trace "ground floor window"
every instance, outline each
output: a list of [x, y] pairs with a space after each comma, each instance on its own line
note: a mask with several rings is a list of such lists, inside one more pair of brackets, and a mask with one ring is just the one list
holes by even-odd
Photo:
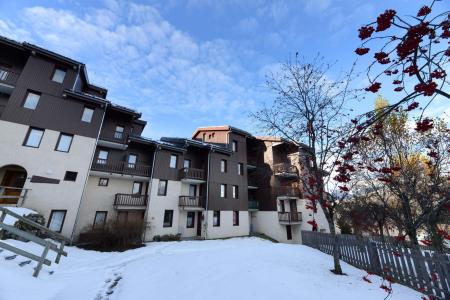
[[217, 227], [220, 226], [220, 211], [214, 211], [213, 216], [213, 226]]
[[95, 215], [94, 222], [93, 226], [95, 227], [93, 228], [100, 228], [104, 227], [105, 223], [106, 223], [107, 211], [97, 211]]
[[239, 211], [233, 211], [233, 226], [239, 226]]
[[173, 210], [165, 210], [164, 214], [163, 227], [172, 227], [173, 215]]
[[66, 214], [67, 211], [65, 210], [52, 210], [50, 216], [48, 224], [48, 228], [53, 231], [58, 232], [60, 233], [62, 230]]
[[195, 212], [188, 212], [187, 215], [187, 226], [185, 227], [190, 228], [194, 228], [195, 216]]

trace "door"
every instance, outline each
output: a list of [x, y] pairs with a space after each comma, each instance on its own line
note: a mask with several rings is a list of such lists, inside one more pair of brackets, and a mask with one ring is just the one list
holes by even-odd
[[197, 236], [200, 237], [201, 235], [202, 219], [202, 212], [197, 212]]
[[290, 199], [289, 205], [290, 203], [291, 219], [294, 221], [298, 221], [299, 217], [298, 219], [297, 206], [297, 200], [293, 199]]
[[[1, 184], [2, 186], [19, 188], [23, 188], [26, 178], [26, 172], [20, 171], [6, 170]], [[17, 204], [21, 191], [20, 189], [10, 189], [6, 188], [3, 193], [3, 196], [14, 197], [12, 198], [0, 199], [0, 203], [5, 204]], [[18, 198], [14, 198], [15, 195]]]
[[287, 240], [292, 240], [292, 238], [291, 225], [287, 225], [286, 228], [287, 236]]

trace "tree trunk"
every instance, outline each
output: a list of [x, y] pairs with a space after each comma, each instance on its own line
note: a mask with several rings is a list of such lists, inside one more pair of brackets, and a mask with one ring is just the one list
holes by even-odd
[[339, 252], [338, 237], [336, 234], [335, 228], [333, 220], [328, 220], [330, 232], [332, 237], [333, 243], [333, 252], [334, 268], [332, 271], [334, 274], [341, 275], [343, 274], [339, 258]]
[[382, 221], [379, 221], [378, 223], [378, 227], [380, 236], [383, 243], [385, 243], [384, 228], [384, 226]]
[[430, 224], [426, 227], [428, 227], [428, 230], [432, 244], [432, 248], [438, 252], [442, 252], [444, 251], [443, 246], [443, 240], [442, 236], [438, 234], [438, 229], [436, 225], [437, 224]]

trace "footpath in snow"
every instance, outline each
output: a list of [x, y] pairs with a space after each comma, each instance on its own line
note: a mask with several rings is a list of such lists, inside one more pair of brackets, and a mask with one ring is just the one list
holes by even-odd
[[[43, 299], [85, 300], [118, 299], [213, 299], [217, 300], [242, 299], [297, 299], [302, 300], [321, 299], [348, 300], [352, 299], [383, 300], [387, 294], [379, 288], [381, 281], [380, 277], [372, 276], [372, 284], [365, 283], [361, 278], [367, 273], [342, 262], [344, 270], [349, 276], [335, 276], [329, 270], [332, 263], [331, 257], [307, 246], [278, 244], [256, 238], [235, 238], [227, 240], [150, 243], [145, 247], [124, 252], [104, 253], [84, 250], [73, 247], [67, 247], [68, 257], [62, 259], [60, 265], [45, 266], [38, 279], [31, 276], [35, 262], [21, 267], [17, 264], [26, 259], [19, 256], [9, 261], [3, 258], [12, 254], [6, 251], [0, 252], [0, 300]], [[420, 299], [420, 294], [413, 290], [394, 283], [392, 300], [403, 300]], [[8, 243], [20, 245], [38, 253], [42, 249], [30, 243], [8, 240]]]

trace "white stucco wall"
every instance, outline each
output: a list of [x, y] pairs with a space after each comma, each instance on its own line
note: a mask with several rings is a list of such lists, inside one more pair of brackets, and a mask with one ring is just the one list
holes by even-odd
[[[46, 129], [39, 148], [34, 148], [22, 146], [28, 130], [29, 126], [4, 121], [0, 121], [0, 168], [6, 165], [19, 165], [27, 170], [27, 179], [23, 188], [31, 189], [23, 206], [34, 210], [44, 215], [48, 222], [51, 210], [67, 210], [65, 221], [61, 233], [67, 237], [71, 236], [77, 212], [81, 198], [92, 155], [95, 149], [95, 139], [81, 136], [74, 136], [69, 153], [54, 151], [60, 132]], [[30, 180], [33, 175], [59, 179], [60, 184], [31, 183]], [[63, 181], [66, 171], [78, 172], [76, 182]]]
[[278, 212], [274, 211], [259, 211], [254, 213], [255, 217], [251, 219], [254, 221], [253, 228], [254, 232], [262, 233], [280, 242], [287, 243], [301, 243], [300, 229], [301, 225], [291, 225], [292, 240], [287, 240], [286, 225], [280, 225], [278, 217]]
[[207, 216], [208, 220], [207, 227], [207, 239], [211, 239], [231, 237], [241, 236], [245, 236], [249, 235], [249, 215], [248, 211], [239, 211], [239, 226], [233, 226], [233, 211], [220, 211], [220, 226], [216, 227], [213, 226], [213, 211], [207, 211]]

